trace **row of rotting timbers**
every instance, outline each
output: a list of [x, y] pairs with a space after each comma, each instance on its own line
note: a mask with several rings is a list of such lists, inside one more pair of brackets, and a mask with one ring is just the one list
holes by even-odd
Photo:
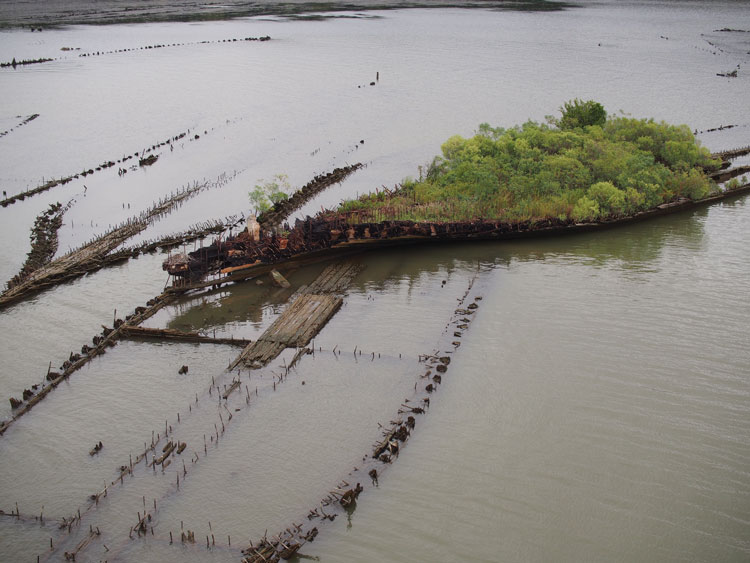
[[[29, 197], [45, 192], [59, 185], [65, 185], [78, 178], [84, 178], [93, 174], [113, 167], [117, 164], [122, 164], [126, 167], [118, 167], [118, 172], [121, 177], [128, 172], [129, 161], [137, 159], [140, 167], [153, 165], [159, 156], [151, 153], [162, 147], [169, 146], [173, 151], [173, 144], [187, 137], [190, 133], [189, 128], [187, 132], [183, 132], [145, 148], [141, 151], [125, 155], [115, 160], [111, 159], [101, 163], [95, 167], [84, 168], [81, 172], [56, 179], [51, 179], [34, 188], [9, 196], [3, 190], [3, 198], [0, 202], [0, 206], [5, 207], [18, 201], [22, 201]], [[192, 141], [200, 139], [200, 134], [193, 133], [187, 140]], [[202, 134], [206, 135], [209, 131], [205, 130]]]
[[[319, 533], [318, 525], [333, 521], [341, 514], [351, 514], [356, 507], [357, 500], [366, 487], [378, 487], [381, 475], [397, 458], [416, 426], [417, 416], [425, 414], [430, 405], [430, 396], [437, 390], [451, 363], [450, 355], [460, 347], [462, 336], [468, 328], [482, 298], [477, 295], [468, 305], [463, 307], [472, 290], [473, 278], [443, 334], [450, 340], [451, 351], [436, 353], [420, 356], [420, 362], [424, 364], [426, 369], [414, 386], [414, 395], [404, 400], [399, 409], [397, 418], [391, 421], [388, 427], [383, 428], [382, 438], [373, 445], [370, 453], [363, 456], [361, 465], [353, 469], [348, 478], [341, 480], [335, 488], [313, 508], [307, 514], [308, 525], [292, 524], [280, 533], [270, 537], [266, 534], [258, 543], [252, 543], [243, 550], [243, 563], [274, 563], [291, 558], [307, 543], [313, 541]], [[348, 479], [366, 475], [370, 482], [351, 484]]]
[[[252, 37], [209, 40], [194, 42], [163, 44], [162, 43], [138, 47], [126, 48], [104, 51], [95, 51], [78, 54], [78, 57], [89, 57], [106, 55], [129, 52], [142, 51], [165, 48], [198, 45], [225, 43], [248, 42], [264, 42], [272, 40], [270, 36], [262, 36], [260, 37]], [[33, 64], [37, 64], [61, 60], [67, 57], [27, 59], [17, 61], [14, 56], [12, 61], [0, 63], [0, 68], [15, 67]], [[64, 47], [60, 50], [67, 51], [79, 50], [76, 48]], [[38, 31], [43, 31], [40, 27]]]
[[[81, 511], [80, 507], [73, 516], [55, 520], [41, 516], [32, 519], [42, 524], [56, 522], [59, 529], [66, 531], [54, 541], [50, 537], [50, 554], [59, 546], [78, 541], [63, 554], [65, 561], [75, 561], [78, 555], [101, 535], [98, 527], [90, 526], [87, 533], [82, 529], [87, 513], [97, 506], [102, 498], [107, 498], [109, 489], [118, 484], [123, 486], [125, 477], [134, 475], [135, 468], [142, 462], [156, 474], [158, 466], [162, 476], [168, 467], [177, 465], [178, 457], [187, 449], [187, 442], [177, 439], [172, 425], [166, 419], [163, 432], [152, 431], [150, 444], [144, 442], [143, 450], [135, 456], [130, 455], [127, 463], [119, 466], [116, 478], [88, 496], [88, 506]], [[71, 353], [71, 357], [60, 367], [63, 373], [48, 371], [47, 379], [55, 385], [97, 353], [104, 353], [104, 347], [115, 345], [115, 339], [130, 336], [128, 328], [133, 328], [171, 301], [172, 296], [159, 296], [147, 302], [148, 307], [137, 307], [134, 313], [126, 316], [124, 320], [115, 318], [112, 328], [104, 327], [101, 333], [93, 338], [93, 347], [84, 344], [80, 354]], [[153, 509], [146, 507], [146, 497], [143, 496], [143, 514], [139, 510], [136, 524], [130, 528], [130, 539], [149, 533], [154, 536], [155, 517], [157, 513], [157, 499], [153, 498]], [[222, 390], [212, 376], [208, 394], [210, 398], [214, 391], [225, 401], [236, 390], [241, 394], [240, 378], [235, 379]], [[215, 435], [211, 433], [210, 440], [212, 445], [218, 445], [220, 437], [234, 416], [222, 401], [226, 419], [219, 410], [218, 416], [221, 426], [214, 424]], [[189, 473], [184, 457], [182, 461], [182, 467], [175, 470], [176, 481], [172, 484], [179, 492], [181, 483]], [[205, 342], [247, 345], [249, 341], [239, 341], [201, 337], [198, 341]], [[182, 528], [181, 541], [185, 543], [195, 543], [195, 532]], [[171, 336], [184, 337], [192, 342], [194, 334], [168, 330]], [[105, 447], [99, 441], [89, 452], [90, 457], [96, 455]], [[49, 385], [44, 394], [35, 395], [29, 403], [38, 402], [53, 386]], [[189, 462], [194, 465], [199, 459], [199, 454], [193, 449]], [[207, 548], [215, 546], [215, 539], [212, 532], [210, 544], [208, 534], [206, 540]], [[245, 385], [246, 403], [250, 407], [250, 389]], [[204, 456], [209, 454], [208, 442], [204, 433]], [[10, 516], [20, 520], [21, 516], [16, 503], [16, 510]], [[191, 402], [183, 416], [192, 411], [194, 406]], [[9, 426], [4, 423], [0, 429], [0, 435]], [[169, 544], [173, 543], [173, 533], [169, 531]], [[179, 373], [187, 373], [187, 366], [182, 366]], [[181, 417], [178, 411], [176, 423], [180, 425]], [[274, 377], [273, 387], [276, 391], [276, 381]], [[102, 545], [106, 552], [111, 550], [106, 546]], [[7, 516], [4, 512], [0, 510], [0, 516]], [[200, 399], [196, 393], [195, 404]], [[25, 405], [27, 411], [33, 404]], [[25, 522], [33, 518], [24, 517]], [[228, 538], [230, 547], [232, 538]], [[162, 447], [162, 440], [166, 441]]]
[[115, 318], [112, 328], [103, 326], [101, 332], [93, 337], [91, 345], [85, 344], [81, 347], [80, 353], [71, 352], [69, 356], [59, 367], [59, 371], [53, 370], [51, 361], [42, 382], [23, 390], [22, 399], [10, 397], [9, 401], [13, 410], [12, 419], [0, 421], [0, 436], [4, 433], [12, 424], [16, 420], [28, 412], [55, 388], [72, 374], [96, 357], [105, 353], [107, 348], [113, 347], [128, 327], [137, 326], [150, 317], [176, 297], [164, 294], [148, 300], [146, 307], [138, 306], [132, 314], [126, 316], [124, 320]]
[[[243, 551], [244, 561], [255, 563], [291, 558], [305, 543], [316, 539], [319, 523], [333, 521], [340, 513], [350, 513], [355, 508], [357, 498], [366, 488], [359, 482], [354, 483], [359, 475], [367, 474], [373, 486], [378, 486], [378, 479], [383, 470], [395, 460], [416, 424], [416, 416], [425, 413], [430, 403], [430, 396], [442, 382], [451, 360], [449, 352], [420, 356], [420, 361], [426, 365], [426, 371], [414, 385], [414, 396], [404, 399], [398, 411], [398, 417], [383, 432], [383, 436], [363, 458], [361, 466], [348, 474], [355, 479], [343, 480], [307, 514], [309, 525], [294, 524], [275, 536], [266, 535], [256, 544], [251, 543]], [[144, 442], [144, 451], [119, 468], [118, 478], [91, 496], [88, 511], [98, 504], [101, 497], [106, 497], [109, 486], [123, 482], [123, 477], [133, 474], [134, 467], [142, 461], [156, 473], [156, 466], [161, 466], [161, 474], [188, 445], [174, 436], [172, 426], [165, 420], [164, 435], [152, 433], [150, 446]], [[481, 297], [476, 297], [466, 308], [462, 306], [471, 290], [472, 280], [444, 332], [452, 340], [453, 352], [459, 347], [462, 334], [467, 329]], [[106, 345], [128, 326], [142, 321], [165, 302], [158, 298], [148, 302], [149, 308], [140, 308], [123, 320], [115, 320], [113, 328], [104, 330], [95, 340], [96, 346]], [[130, 530], [130, 537], [154, 533], [157, 504], [147, 510], [144, 496], [144, 509]], [[80, 530], [70, 540], [81, 541], [65, 554], [66, 560], [75, 560], [76, 555], [99, 537], [99, 531], [91, 528], [87, 534]], [[215, 433], [210, 440], [216, 445], [233, 417], [231, 410], [222, 404], [228, 418], [224, 418], [219, 410], [220, 428], [214, 424]], [[233, 391], [241, 390], [240, 379], [233, 379], [230, 386], [225, 385], [223, 393], [212, 377], [209, 396], [215, 388], [219, 397], [225, 401]], [[289, 372], [304, 354], [314, 354], [314, 343], [312, 349], [302, 348], [297, 353], [284, 374], [274, 377], [273, 389], [288, 377]], [[172, 483], [172, 491], [180, 491], [180, 481], [187, 478], [189, 472], [183, 459], [182, 468], [176, 471], [176, 482]], [[195, 531], [184, 530], [181, 523], [181, 543], [195, 544]], [[76, 527], [81, 528], [81, 511], [67, 523], [68, 535]], [[206, 549], [212, 549], [217, 542], [211, 529], [206, 536]], [[89, 454], [94, 455], [103, 447], [99, 442]], [[198, 462], [198, 454], [193, 450], [190, 464]], [[246, 404], [250, 406], [250, 391], [246, 385]], [[67, 368], [72, 368], [77, 359], [71, 356]], [[204, 434], [204, 454], [208, 453], [206, 438]], [[174, 543], [173, 533], [169, 530], [169, 542]], [[344, 264], [338, 264], [338, 270], [345, 270]], [[363, 354], [355, 348], [354, 356]], [[159, 444], [163, 437], [166, 441], [163, 447]], [[181, 418], [177, 413], [177, 424]]]
[[337, 168], [325, 174], [317, 175], [309, 182], [286, 199], [276, 202], [271, 209], [258, 216], [257, 221], [263, 228], [268, 229], [279, 226], [286, 221], [290, 214], [298, 209], [317, 195], [332, 185], [341, 182], [352, 173], [364, 166], [361, 162]]
[[[134, 476], [134, 470], [141, 462], [156, 474], [158, 465], [163, 476], [168, 467], [172, 467], [168, 495], [180, 490], [182, 484], [188, 477], [187, 457], [182, 458], [182, 468], [174, 468], [179, 462], [178, 456], [188, 448], [187, 442], [177, 439], [172, 424], [165, 420], [164, 433], [152, 431], [151, 444], [144, 443], [143, 451], [136, 456], [131, 455], [127, 463], [120, 466], [115, 479], [89, 496], [89, 505], [83, 512], [83, 518], [107, 495], [112, 486], [118, 483], [122, 486], [124, 477]], [[64, 546], [66, 560], [75, 561], [77, 556], [100, 536], [99, 530], [85, 532], [81, 509], [70, 520], [63, 518], [61, 528], [67, 527], [66, 535], [49, 544], [52, 552], [56, 546]], [[236, 391], [238, 396], [242, 395], [240, 373], [236, 378], [232, 378], [231, 383], [224, 385], [223, 391], [212, 376], [208, 396], [219, 397], [220, 408], [218, 414], [220, 425], [214, 423], [214, 432], [210, 436], [211, 446], [216, 446], [239, 408], [229, 409], [225, 401]], [[138, 513], [136, 523], [130, 528], [129, 539], [148, 534], [156, 535], [154, 529], [158, 521], [157, 500], [153, 499], [153, 509], [149, 508], [143, 496], [144, 510]], [[96, 346], [102, 345], [119, 333], [127, 336], [129, 324], [142, 321], [149, 312], [148, 308], [137, 308], [134, 314], [114, 321], [113, 328], [106, 328], [94, 340]], [[279, 376], [273, 372], [273, 390], [288, 377], [289, 372], [303, 355], [312, 352], [309, 348], [301, 348], [289, 364], [285, 363], [286, 371]], [[185, 544], [196, 544], [196, 532], [184, 529], [181, 522], [180, 531], [180, 541]], [[212, 549], [218, 545], [209, 521], [209, 532], [206, 536], [206, 549]], [[198, 462], [200, 453], [193, 449], [190, 458], [190, 465]], [[104, 446], [99, 441], [88, 454], [97, 455]], [[203, 457], [209, 454], [209, 441], [204, 433]], [[245, 384], [245, 404], [250, 407], [250, 388]], [[157, 298], [148, 303], [149, 307], [157, 307], [165, 303]], [[64, 365], [73, 367], [70, 362], [77, 361], [78, 354], [73, 355]], [[349, 265], [337, 265], [336, 270], [350, 271]], [[168, 533], [170, 545], [176, 541], [171, 529]], [[332, 288], [337, 288], [335, 275], [329, 282]], [[178, 411], [176, 422], [178, 426], [182, 420]], [[192, 412], [194, 406], [191, 402], [186, 411]], [[311, 532], [307, 537], [311, 540], [317, 532]], [[187, 366], [182, 366], [180, 373], [187, 372]], [[231, 537], [227, 536], [227, 544], [231, 547]], [[89, 347], [85, 346], [83, 352], [89, 352]], [[196, 393], [195, 404], [200, 401]], [[103, 544], [104, 549], [109, 552], [109, 548]], [[162, 447], [162, 439], [167, 441]], [[258, 395], [257, 385], [254, 394]], [[183, 412], [183, 418], [189, 412]]]

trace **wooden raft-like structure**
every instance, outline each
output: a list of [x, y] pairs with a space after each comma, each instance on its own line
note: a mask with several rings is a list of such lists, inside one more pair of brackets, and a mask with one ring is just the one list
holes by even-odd
[[351, 281], [363, 268], [360, 264], [346, 262], [330, 264], [309, 286], [303, 286], [293, 294], [288, 307], [256, 341], [245, 348], [241, 354], [230, 365], [230, 370], [241, 364], [248, 368], [255, 369], [262, 367], [279, 355], [286, 347], [305, 347], [341, 307], [343, 300], [340, 295], [349, 285]]

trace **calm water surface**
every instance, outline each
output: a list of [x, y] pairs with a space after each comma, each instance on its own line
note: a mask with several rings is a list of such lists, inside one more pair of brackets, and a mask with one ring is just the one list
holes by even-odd
[[[79, 561], [238, 561], [247, 542], [300, 521], [340, 479], [361, 479], [354, 470], [420, 377], [419, 355], [444, 346], [444, 328], [470, 281], [483, 301], [432, 404], [397, 463], [383, 472], [378, 489], [366, 489], [354, 514], [321, 527], [321, 536], [302, 551], [323, 561], [747, 561], [750, 557], [750, 358], [747, 347], [750, 310], [750, 206], [742, 199], [606, 233], [514, 243], [415, 248], [361, 257], [365, 269], [355, 280], [344, 306], [316, 339], [316, 348], [274, 392], [273, 379], [292, 354], [242, 380], [243, 390], [219, 407], [216, 388], [232, 382], [225, 369], [236, 347], [123, 342], [73, 376], [0, 438], [0, 510], [20, 509], [32, 522], [0, 517], [0, 560], [33, 561], [56, 541], [55, 561], [97, 525], [103, 535], [77, 557]], [[301, 215], [417, 173], [451, 134], [470, 135], [481, 121], [506, 126], [551, 114], [568, 98], [595, 98], [612, 111], [688, 124], [699, 131], [733, 123], [737, 128], [698, 135], [713, 151], [750, 143], [747, 103], [750, 33], [715, 32], [720, 28], [750, 29], [746, 2], [593, 2], [565, 12], [529, 13], [456, 10], [375, 12], [328, 20], [295, 22], [272, 17], [196, 24], [149, 24], [0, 32], [0, 60], [56, 56], [55, 62], [0, 72], [0, 130], [16, 128], [0, 140], [0, 184], [9, 194], [122, 157], [189, 130], [184, 142], [159, 149], [157, 165], [118, 176], [117, 166], [0, 210], [0, 278], [9, 280], [24, 262], [30, 224], [50, 202], [75, 200], [60, 232], [62, 253], [191, 182], [239, 172], [226, 186], [206, 191], [151, 227], [141, 239], [179, 231], [198, 221], [247, 211], [247, 192], [255, 183], [284, 172], [295, 187], [340, 164], [362, 161], [368, 166], [310, 203]], [[159, 292], [167, 281], [158, 253], [98, 272], [0, 312], [0, 417], [11, 416], [7, 398], [34, 384], [106, 325]], [[205, 330], [226, 336], [256, 338], [280, 312], [290, 292], [251, 283], [191, 299], [159, 313], [148, 326]], [[141, 466], [95, 507], [88, 500], [166, 426], [189, 449], [162, 474]], [[128, 531], [155, 500], [154, 536], [130, 541]], [[61, 536], [56, 523], [82, 510], [81, 531]], [[182, 46], [83, 57], [77, 55], [174, 42]], [[181, 527], [196, 531], [196, 546], [169, 545]], [[318, 265], [289, 274], [294, 289], [322, 271]], [[220, 42], [269, 34], [271, 42]], [[93, 458], [87, 451], [100, 439], [106, 447]], [[17, 122], [36, 112], [41, 117], [17, 129]], [[740, 65], [738, 79], [716, 77]], [[217, 546], [206, 551], [205, 536], [214, 533]], [[43, 510], [45, 525], [32, 521]]]

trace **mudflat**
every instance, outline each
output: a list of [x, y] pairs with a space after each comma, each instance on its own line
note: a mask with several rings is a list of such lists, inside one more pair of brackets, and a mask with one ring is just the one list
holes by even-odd
[[326, 12], [376, 10], [406, 8], [444, 8], [449, 7], [527, 10], [559, 10], [566, 5], [562, 2], [542, 0], [474, 0], [465, 2], [454, 0], [358, 0], [351, 2], [339, 0], [324, 2], [306, 2], [302, 0], [292, 0], [257, 2], [242, 0], [225, 0], [221, 2], [207, 2], [200, 0], [146, 0], [142, 1], [100, 0], [49, 0], [42, 2], [23, 2], [2, 0], [0, 4], [0, 27], [38, 27], [81, 24], [131, 23], [165, 21], [219, 20], [262, 15], [278, 15], [305, 18], [324, 18], [320, 14]]

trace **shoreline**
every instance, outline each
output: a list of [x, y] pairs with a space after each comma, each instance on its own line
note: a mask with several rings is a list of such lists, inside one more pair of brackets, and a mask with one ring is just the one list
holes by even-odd
[[369, 12], [379, 10], [452, 8], [524, 11], [557, 11], [575, 7], [572, 3], [559, 0], [472, 0], [468, 2], [453, 0], [360, 0], [352, 2], [337, 0], [320, 3], [310, 3], [299, 0], [286, 0], [282, 2], [249, 3], [238, 0], [228, 0], [220, 5], [210, 5], [190, 0], [172, 0], [164, 3], [157, 0], [121, 2], [114, 0], [95, 2], [56, 0], [42, 3], [11, 3], [0, 5], [0, 30], [29, 28], [40, 33], [45, 28], [57, 28], [70, 25], [102, 25], [152, 23], [168, 23], [210, 21], [223, 21], [249, 17], [272, 16], [301, 19], [326, 19], [338, 17], [332, 12]]

